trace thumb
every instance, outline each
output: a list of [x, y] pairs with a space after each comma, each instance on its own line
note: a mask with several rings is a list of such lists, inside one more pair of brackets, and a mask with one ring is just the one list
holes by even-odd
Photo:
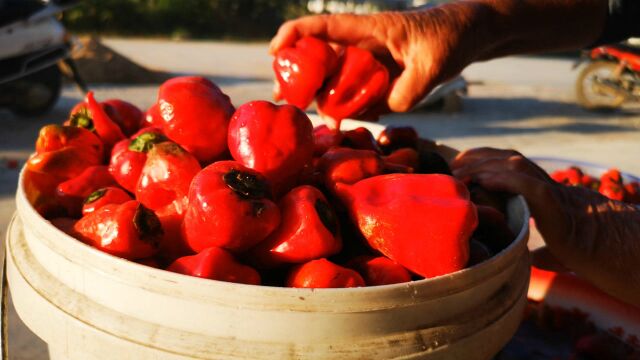
[[435, 87], [435, 79], [416, 62], [412, 60], [400, 75], [393, 83], [387, 100], [390, 110], [396, 112], [405, 112], [410, 110]]

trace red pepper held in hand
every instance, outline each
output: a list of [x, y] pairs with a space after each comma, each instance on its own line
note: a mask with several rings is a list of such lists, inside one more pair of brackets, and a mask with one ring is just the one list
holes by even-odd
[[425, 277], [432, 277], [446, 274], [465, 268], [469, 255], [469, 240], [478, 223], [476, 208], [469, 198], [469, 194], [465, 186], [451, 176], [435, 174], [430, 175], [416, 174], [391, 174], [368, 178], [353, 185], [337, 184], [337, 189], [341, 197], [346, 204], [352, 218], [357, 224], [370, 246], [411, 271]]
[[340, 288], [359, 287], [366, 286], [363, 278], [355, 271], [335, 264], [326, 259], [317, 259], [294, 267], [288, 277], [286, 285], [289, 287], [302, 288]]
[[104, 187], [93, 192], [85, 198], [82, 208], [82, 215], [85, 216], [96, 211], [97, 210], [106, 205], [113, 204], [121, 204], [134, 199], [125, 191], [117, 187]]
[[174, 261], [167, 269], [169, 271], [197, 277], [243, 284], [259, 285], [261, 281], [259, 273], [251, 267], [239, 263], [231, 254], [224, 250], [216, 247], [212, 247], [203, 250], [199, 253], [195, 255], [182, 257]]
[[306, 165], [311, 162], [314, 147], [312, 134], [313, 128], [311, 123], [306, 114], [296, 107], [289, 105], [278, 106], [266, 101], [253, 101], [239, 107], [233, 116], [229, 125], [228, 143], [231, 154], [234, 159], [242, 164], [259, 172], [267, 178], [277, 194], [284, 193], [293, 187], [298, 176]]
[[279, 227], [268, 237], [257, 245], [251, 252], [251, 257], [257, 259], [260, 264], [268, 266], [272, 264], [287, 263], [300, 263], [333, 255], [341, 251], [342, 245], [339, 233], [337, 217], [324, 196], [319, 190], [311, 186], [299, 186], [290, 191], [280, 200], [279, 205], [282, 219]]
[[106, 205], [80, 219], [74, 226], [74, 230], [80, 240], [107, 253], [127, 259], [133, 260], [151, 257], [157, 252], [159, 241], [162, 235], [162, 228], [156, 215], [137, 201], [133, 200], [122, 204], [112, 204]]
[[235, 252], [243, 251], [255, 245], [267, 237], [280, 224], [280, 212], [276, 204], [271, 201], [272, 195], [267, 181], [261, 174], [234, 161], [221, 161], [212, 164], [200, 171], [193, 179], [189, 192], [189, 205], [186, 212], [182, 228], [185, 239], [193, 250], [197, 252], [209, 247], [220, 247]]
[[318, 109], [320, 113], [333, 119], [335, 123], [330, 123], [329, 127], [339, 129], [340, 121], [346, 118], [356, 118], [362, 115], [379, 102], [385, 99], [389, 85], [389, 74], [386, 68], [374, 58], [370, 52], [350, 45], [345, 50], [340, 60], [339, 70], [330, 78], [317, 97]]
[[190, 183], [193, 178], [201, 169], [200, 165], [196, 158], [177, 144], [169, 141], [166, 141], [152, 146], [147, 155], [147, 158], [138, 180], [135, 193], [137, 199], [148, 208], [156, 210], [175, 202], [181, 203], [186, 201], [188, 195]]
[[336, 67], [338, 60], [336, 53], [327, 42], [308, 36], [297, 41], [293, 47], [281, 49], [275, 56], [273, 67], [276, 77], [274, 96], [275, 100], [285, 99], [289, 103], [303, 110], [307, 108], [323, 84], [325, 79], [332, 74]]
[[162, 128], [166, 136], [180, 145], [195, 156], [203, 164], [207, 164], [222, 158], [227, 149], [227, 131], [230, 118], [234, 112], [234, 108], [229, 99], [214, 83], [202, 77], [190, 76], [172, 78], [162, 84], [159, 91], [158, 104], [163, 121]]

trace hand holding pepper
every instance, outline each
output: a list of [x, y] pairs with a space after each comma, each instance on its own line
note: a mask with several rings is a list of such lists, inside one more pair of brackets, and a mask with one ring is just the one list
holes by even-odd
[[640, 305], [640, 276], [636, 275], [637, 264], [640, 257], [639, 235], [640, 231], [640, 210], [632, 205], [609, 199], [598, 193], [582, 187], [569, 187], [557, 183], [536, 165], [515, 151], [486, 148], [478, 148], [461, 153], [453, 162], [454, 175], [462, 179], [471, 180], [492, 191], [503, 191], [515, 194], [521, 194], [526, 198], [537, 227], [543, 237], [550, 252], [564, 265], [603, 290], [632, 304]]

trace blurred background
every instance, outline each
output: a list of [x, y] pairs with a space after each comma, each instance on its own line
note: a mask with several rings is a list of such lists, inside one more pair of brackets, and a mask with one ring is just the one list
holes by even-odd
[[[144, 111], [155, 102], [159, 84], [174, 75], [205, 75], [223, 89], [237, 106], [255, 99], [272, 100], [273, 72], [271, 68], [272, 58], [267, 52], [269, 40], [284, 21], [308, 14], [343, 12], [368, 13], [385, 10], [403, 10], [421, 6], [434, 6], [444, 1], [408, 0], [347, 1], [329, 0], [94, 0], [43, 2], [35, 0], [0, 0], [0, 229], [4, 230], [15, 208], [13, 198], [20, 168], [33, 150], [38, 131], [45, 124], [62, 122], [67, 119], [70, 109], [83, 98], [83, 90], [94, 90], [99, 101], [117, 98], [133, 103]], [[410, 113], [385, 115], [380, 121], [384, 124], [404, 124], [414, 126], [422, 136], [437, 140], [459, 149], [484, 146], [516, 149], [528, 156], [555, 156], [598, 163], [640, 175], [640, 119], [637, 102], [640, 97], [638, 70], [627, 68], [619, 74], [615, 72], [621, 60], [606, 49], [604, 53], [568, 53], [509, 57], [471, 65], [457, 78], [446, 84]], [[35, 338], [13, 314], [11, 319], [11, 359], [45, 359], [47, 351], [45, 344]], [[633, 56], [635, 50], [622, 47], [624, 55]]]

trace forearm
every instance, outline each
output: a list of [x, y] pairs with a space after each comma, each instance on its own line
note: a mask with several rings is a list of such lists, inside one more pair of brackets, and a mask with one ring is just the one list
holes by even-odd
[[594, 43], [602, 33], [606, 22], [608, 1], [604, 0], [469, 0], [443, 6], [474, 8], [473, 24], [471, 36], [475, 45], [475, 60], [486, 60], [508, 55], [583, 48]]
[[[601, 195], [583, 188], [569, 187], [559, 187], [555, 196], [559, 197], [570, 226], [565, 236], [555, 236], [545, 237], [545, 241], [553, 254], [563, 261], [564, 265], [602, 289], [628, 302], [640, 305], [640, 272], [636, 269], [640, 261], [640, 210], [632, 205], [610, 200]], [[553, 234], [555, 229], [544, 229], [546, 233]], [[548, 209], [535, 209], [540, 212]]]

